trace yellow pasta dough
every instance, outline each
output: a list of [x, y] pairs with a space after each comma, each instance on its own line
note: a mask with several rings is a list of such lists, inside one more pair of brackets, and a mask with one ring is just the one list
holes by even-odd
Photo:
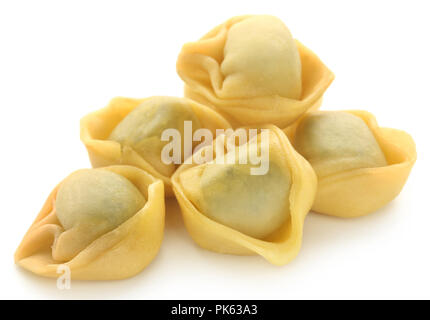
[[215, 136], [217, 129], [227, 129], [231, 126], [225, 119], [216, 112], [205, 106], [185, 98], [167, 97], [152, 97], [144, 99], [114, 98], [106, 108], [90, 114], [81, 120], [81, 139], [87, 148], [93, 168], [116, 164], [123, 164], [132, 165], [143, 169], [164, 182], [166, 189], [166, 195], [172, 195], [170, 178], [178, 165], [174, 163], [166, 163], [161, 157], [163, 148], [170, 142], [162, 140], [162, 132], [167, 129], [174, 129], [180, 134], [179, 147], [183, 160], [185, 155], [184, 142], [184, 126], [187, 120], [192, 128], [191, 136], [198, 128], [206, 128]]
[[140, 169], [128, 166], [113, 166], [105, 168], [78, 170], [67, 177], [53, 190], [35, 221], [25, 236], [15, 254], [15, 260], [17, 264], [36, 274], [49, 277], [57, 277], [58, 267], [69, 267], [71, 279], [98, 280], [120, 279], [132, 276], [144, 269], [154, 258], [161, 244], [164, 226], [164, 190], [162, 182]]
[[[222, 137], [218, 137], [213, 145], [204, 149], [204, 153], [214, 154], [213, 160], [198, 165], [196, 161], [191, 164], [183, 164], [172, 177], [173, 187], [179, 203], [187, 229], [194, 240], [204, 248], [218, 252], [243, 255], [256, 253], [261, 255], [273, 264], [281, 265], [287, 263], [295, 257], [300, 249], [304, 220], [313, 202], [316, 189], [316, 176], [310, 165], [293, 149], [284, 133], [274, 125], [259, 128], [268, 130], [268, 146], [267, 171], [263, 174], [255, 174], [250, 169], [255, 169], [260, 165], [250, 162], [251, 150], [256, 150], [262, 154], [261, 148], [263, 148], [261, 133], [255, 139], [249, 140], [246, 144], [238, 145], [232, 150], [227, 149], [226, 143], [221, 141], [224, 145], [226, 153], [219, 153], [219, 142]], [[234, 161], [228, 161], [234, 153]]]
[[411, 137], [405, 132], [393, 129], [380, 128], [375, 119], [370, 113], [363, 111], [320, 111], [309, 113], [301, 119], [299, 123], [285, 130], [291, 139], [297, 151], [303, 155], [312, 165], [318, 177], [318, 188], [315, 202], [312, 209], [317, 212], [343, 217], [353, 217], [368, 214], [380, 208], [396, 197], [402, 188], [416, 159], [415, 145]]
[[184, 45], [177, 61], [177, 72], [185, 83], [185, 96], [213, 107], [228, 119], [233, 126], [262, 124], [269, 123], [284, 127], [292, 123], [308, 110], [318, 108], [323, 94], [332, 81], [334, 76], [314, 54], [300, 43], [294, 40], [290, 32], [280, 19], [268, 15], [234, 17], [215, 28], [198, 41]]

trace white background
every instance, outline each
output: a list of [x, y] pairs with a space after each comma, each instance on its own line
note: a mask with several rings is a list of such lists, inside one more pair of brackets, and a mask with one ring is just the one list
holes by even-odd
[[[0, 298], [134, 298], [143, 299], [166, 298], [264, 298], [430, 298], [430, 271], [429, 152], [429, 113], [430, 67], [428, 1], [221, 1], [0, 1], [0, 53], [1, 167]], [[110, 98], [117, 96], [142, 97], [154, 95], [182, 95], [182, 83], [175, 71], [176, 57], [183, 43], [197, 39], [213, 27], [232, 16], [247, 13], [269, 13], [281, 17], [296, 38], [317, 53], [337, 77], [326, 93], [323, 109], [365, 109], [375, 114], [381, 125], [407, 130], [416, 140], [419, 158], [404, 189], [398, 198], [381, 210], [363, 218], [344, 220], [311, 213], [306, 220], [302, 250], [294, 261], [283, 267], [272, 266], [260, 257], [242, 257], [217, 254], [199, 249], [188, 236], [178, 212], [168, 212], [165, 236], [159, 255], [141, 274], [128, 280], [112, 282], [72, 282], [72, 290], [59, 291], [54, 280], [37, 277], [16, 267], [13, 261], [13, 253], [53, 187], [70, 172], [89, 165], [85, 149], [79, 140], [79, 119], [88, 112], [105, 106]]]

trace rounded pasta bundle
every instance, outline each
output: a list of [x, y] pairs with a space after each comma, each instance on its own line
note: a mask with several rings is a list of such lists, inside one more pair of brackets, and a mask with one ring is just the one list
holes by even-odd
[[307, 114], [296, 124], [285, 130], [297, 151], [305, 157], [312, 165], [318, 177], [318, 188], [313, 210], [325, 214], [343, 217], [353, 217], [368, 214], [380, 208], [396, 197], [400, 192], [407, 179], [416, 158], [415, 144], [411, 137], [403, 131], [379, 127], [373, 115], [364, 111], [318, 111]]
[[[262, 131], [244, 143], [230, 143], [228, 137], [235, 137], [240, 128], [230, 135], [217, 137], [213, 144], [194, 153], [192, 164], [182, 164], [172, 177], [174, 191], [180, 206], [185, 224], [192, 238], [202, 247], [216, 252], [243, 255], [258, 253], [272, 263], [278, 265], [286, 264], [295, 257], [300, 249], [304, 220], [313, 202], [316, 189], [316, 176], [308, 162], [295, 151], [282, 131], [273, 125], [258, 128]], [[258, 153], [261, 157], [260, 163], [254, 159]], [[200, 161], [206, 159], [210, 161]]]
[[[172, 143], [179, 143], [179, 150], [184, 150], [181, 154], [180, 164], [186, 156], [185, 152], [185, 122], [189, 123], [191, 137], [197, 129], [204, 128], [210, 130], [214, 136], [217, 129], [227, 129], [231, 126], [225, 119], [216, 112], [205, 106], [185, 98], [167, 97], [152, 97], [144, 99], [116, 98], [105, 108], [85, 116], [81, 121], [81, 138], [87, 149], [93, 167], [100, 167], [117, 164], [124, 164], [136, 166], [148, 172], [165, 183], [166, 195], [172, 195], [170, 177], [179, 165], [175, 163], [168, 163], [162, 159], [163, 148], [170, 144], [168, 140], [162, 139], [162, 135], [165, 130], [175, 130], [181, 138]], [[191, 143], [190, 154], [195, 146]]]
[[185, 83], [185, 96], [213, 107], [226, 117], [234, 127], [270, 123], [282, 127], [288, 126], [308, 110], [319, 108], [323, 94], [334, 78], [332, 72], [319, 60], [317, 56], [299, 42], [294, 40], [290, 32], [280, 19], [267, 15], [250, 15], [231, 18], [202, 37], [199, 41], [185, 44], [180, 52], [177, 62], [177, 72]]
[[144, 269], [153, 259], [157, 253], [162, 241], [164, 225], [164, 189], [162, 181], [154, 178], [143, 170], [127, 166], [112, 166], [106, 168], [78, 170], [67, 177], [52, 191], [40, 213], [26, 234], [15, 254], [16, 263], [26, 269], [39, 275], [50, 277], [58, 277], [57, 270], [61, 265], [70, 268], [70, 275], [72, 279], [101, 280], [120, 279], [132, 276]]

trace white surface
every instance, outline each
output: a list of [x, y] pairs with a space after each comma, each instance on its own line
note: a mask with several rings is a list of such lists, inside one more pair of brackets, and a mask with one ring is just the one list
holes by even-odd
[[[1, 206], [2, 210], [0, 298], [243, 298], [430, 298], [430, 216], [428, 203], [429, 161], [429, 48], [428, 33], [430, 29], [427, 1], [293, 1], [201, 1], [72, 1], [0, 1], [0, 72], [1, 136], [3, 140], [1, 152]], [[150, 266], [135, 278], [114, 282], [72, 282], [72, 290], [59, 291], [54, 280], [39, 278], [14, 266], [13, 253], [51, 190], [62, 178], [75, 169], [89, 166], [85, 149], [79, 140], [79, 119], [88, 112], [103, 107], [114, 96], [143, 97], [153, 95], [182, 95], [182, 83], [175, 72], [176, 58], [183, 42], [194, 40], [229, 17], [244, 13], [272, 13], [283, 19], [295, 37], [316, 52], [337, 76], [325, 96], [323, 109], [365, 109], [375, 114], [381, 125], [407, 130], [416, 140], [419, 158], [404, 189], [398, 198], [381, 210], [363, 218], [348, 220], [332, 218], [311, 213], [306, 220], [302, 250], [297, 258], [285, 267], [274, 267], [259, 257], [241, 257], [215, 254], [198, 248], [189, 237], [178, 214], [168, 212], [165, 236], [160, 253]]]

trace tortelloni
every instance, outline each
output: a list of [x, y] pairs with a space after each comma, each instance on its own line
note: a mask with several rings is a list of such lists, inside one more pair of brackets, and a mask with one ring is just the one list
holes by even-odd
[[304, 156], [312, 165], [318, 177], [318, 188], [313, 210], [317, 212], [343, 217], [353, 217], [368, 214], [382, 207], [398, 195], [406, 181], [410, 171], [416, 159], [415, 145], [411, 137], [405, 132], [398, 130], [378, 127], [376, 120], [370, 113], [363, 111], [319, 111], [307, 114], [297, 125], [286, 131], [292, 140], [296, 150]]
[[177, 72], [185, 83], [185, 96], [213, 107], [226, 117], [234, 127], [269, 123], [284, 127], [292, 123], [308, 110], [319, 108], [323, 94], [334, 78], [333, 74], [318, 58], [315, 54], [293, 38], [290, 32], [280, 19], [267, 15], [251, 15], [231, 18], [208, 33], [198, 41], [184, 45], [177, 61]]
[[[181, 153], [182, 162], [187, 152], [191, 153], [194, 146], [192, 142], [188, 151], [185, 147], [185, 122], [190, 129], [191, 139], [193, 134], [197, 129], [204, 128], [210, 130], [214, 136], [217, 129], [230, 129], [230, 124], [214, 110], [186, 98], [166, 97], [153, 97], [144, 99], [114, 98], [107, 107], [103, 109], [88, 115], [81, 120], [81, 138], [87, 148], [93, 168], [116, 164], [126, 164], [136, 166], [164, 181], [167, 195], [172, 195], [170, 178], [179, 164], [166, 161], [162, 158], [162, 151], [167, 144], [174, 143], [180, 143], [179, 149]], [[163, 132], [168, 129], [173, 129], [180, 134], [177, 142], [162, 137]]]
[[252, 237], [263, 239], [277, 230], [289, 218], [289, 202], [288, 197], [291, 185], [291, 179], [289, 171], [279, 167], [275, 162], [268, 162], [269, 171], [263, 175], [250, 175], [250, 169], [255, 166], [248, 164], [226, 164], [221, 166], [216, 164], [208, 164], [192, 168], [181, 174], [179, 180], [188, 199], [203, 213], [210, 218]]
[[333, 174], [344, 171], [363, 168], [380, 167], [388, 165], [384, 154], [371, 130], [363, 120], [359, 117], [350, 113], [341, 112], [316, 112], [312, 113], [303, 119], [297, 129], [294, 144], [298, 152], [302, 154], [312, 165], [317, 174], [321, 178]]
[[67, 177], [52, 192], [35, 221], [25, 236], [15, 255], [15, 260], [17, 264], [39, 275], [58, 278], [59, 266], [68, 266], [72, 279], [99, 280], [120, 279], [132, 276], [144, 269], [154, 258], [161, 244], [164, 226], [164, 191], [163, 182], [153, 177], [141, 169], [129, 166], [113, 166], [105, 168], [78, 170]]
[[[242, 255], [259, 254], [272, 263], [278, 265], [286, 264], [295, 257], [300, 249], [304, 220], [313, 202], [317, 184], [315, 174], [309, 163], [295, 151], [282, 131], [273, 125], [259, 127], [267, 130], [268, 139], [264, 140], [261, 133], [244, 144], [236, 144], [233, 149], [228, 149], [228, 140], [221, 136], [216, 139], [213, 145], [200, 150], [204, 155], [213, 154], [213, 159], [202, 163], [195, 160], [195, 152], [192, 164], [183, 164], [172, 177], [173, 187], [181, 209], [185, 224], [192, 238], [202, 247], [216, 252]], [[260, 163], [250, 156], [260, 154], [262, 158]], [[258, 172], [253, 170], [264, 167], [267, 169]], [[262, 149], [267, 147], [266, 158]]]
[[125, 177], [110, 171], [98, 169], [83, 169], [71, 174], [62, 184], [58, 191], [55, 203], [55, 207], [57, 218], [65, 230], [58, 238], [53, 248], [53, 259], [60, 261], [66, 261], [70, 260], [97, 238], [122, 224], [142, 208], [146, 200], [140, 191]]

